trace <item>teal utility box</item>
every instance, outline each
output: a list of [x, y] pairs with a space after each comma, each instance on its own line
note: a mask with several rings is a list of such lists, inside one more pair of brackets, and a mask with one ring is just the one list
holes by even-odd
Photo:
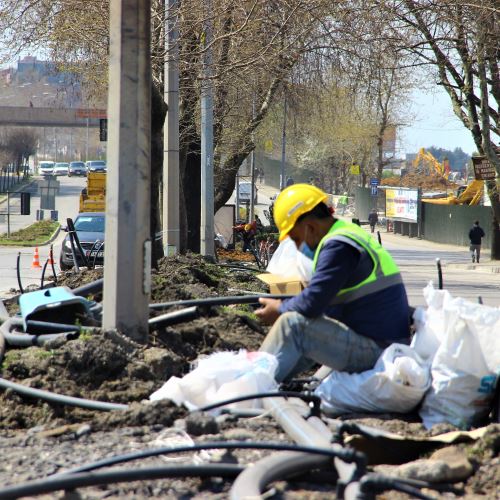
[[83, 297], [75, 296], [68, 287], [54, 287], [22, 294], [19, 298], [19, 303], [21, 315], [23, 319], [25, 331], [27, 330], [27, 321], [31, 320], [69, 324], [76, 324], [77, 321], [81, 323], [82, 318], [89, 314], [90, 302]]

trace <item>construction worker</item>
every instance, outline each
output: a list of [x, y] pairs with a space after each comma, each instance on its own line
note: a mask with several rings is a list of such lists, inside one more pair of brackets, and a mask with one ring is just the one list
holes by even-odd
[[280, 233], [279, 240], [290, 237], [301, 252], [313, 259], [313, 275], [308, 285], [299, 295], [284, 301], [264, 298], [259, 299], [262, 307], [255, 312], [263, 322], [273, 325], [260, 349], [276, 355], [278, 360], [276, 379], [281, 382], [318, 363], [339, 371], [359, 372], [371, 369], [384, 349], [393, 342], [409, 344], [409, 313], [406, 293], [399, 270], [388, 252], [360, 226], [334, 218], [331, 208], [326, 205], [327, 195], [317, 187], [306, 184], [296, 184], [283, 190], [275, 201], [274, 218]]

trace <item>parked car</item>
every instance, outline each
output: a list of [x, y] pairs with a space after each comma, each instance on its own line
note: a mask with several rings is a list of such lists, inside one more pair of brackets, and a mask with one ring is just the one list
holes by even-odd
[[86, 163], [87, 171], [92, 172], [107, 172], [107, 169], [106, 162], [102, 160], [93, 160], [91, 161], [87, 161]]
[[[102, 265], [104, 261], [104, 246], [105, 214], [102, 212], [86, 212], [84, 213], [79, 213], [74, 222], [76, 232], [81, 245], [91, 263]], [[61, 270], [67, 270], [73, 267], [74, 264], [69, 233], [63, 241], [60, 257], [60, 266]], [[84, 265], [83, 259], [75, 248], [78, 265]], [[63, 230], [68, 231], [67, 227]]]
[[39, 174], [44, 176], [53, 175], [53, 172], [55, 163], [52, 161], [42, 161], [38, 163]]
[[[240, 182], [239, 185], [239, 198], [240, 202], [250, 202], [252, 189], [252, 183], [250, 182]], [[257, 186], [254, 185], [254, 204], [258, 204], [258, 190]]]
[[86, 176], [87, 172], [87, 170], [84, 162], [82, 161], [74, 161], [69, 164], [68, 173], [68, 177], [75, 176]]
[[59, 176], [62, 175], [68, 175], [69, 163], [61, 162], [59, 162], [55, 164], [53, 171], [53, 175]]

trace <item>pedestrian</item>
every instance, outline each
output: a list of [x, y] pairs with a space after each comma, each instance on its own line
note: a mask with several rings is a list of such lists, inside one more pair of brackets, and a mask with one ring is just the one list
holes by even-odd
[[399, 270], [391, 256], [378, 242], [357, 225], [335, 218], [326, 203], [328, 195], [321, 190], [308, 184], [296, 184], [282, 190], [275, 203], [274, 219], [279, 231], [279, 241], [290, 237], [299, 251], [313, 259], [313, 274], [307, 287], [295, 297], [284, 300], [259, 298], [262, 307], [255, 312], [264, 323], [273, 324], [260, 349], [277, 357], [278, 365], [275, 377], [278, 382], [287, 380], [318, 363], [337, 371], [361, 372], [372, 368], [383, 350], [394, 342], [408, 344], [410, 340], [409, 325], [409, 311], [406, 292]]
[[473, 227], [469, 230], [470, 248], [473, 263], [475, 262], [480, 263], [480, 254], [482, 238], [485, 236], [484, 230], [480, 226], [478, 220], [475, 220]]
[[260, 184], [263, 184], [264, 182], [264, 176], [265, 174], [263, 168], [260, 168], [259, 175]]
[[376, 209], [372, 209], [368, 216], [368, 220], [370, 225], [371, 231], [371, 233], [374, 233], [375, 227], [378, 221], [378, 215]]

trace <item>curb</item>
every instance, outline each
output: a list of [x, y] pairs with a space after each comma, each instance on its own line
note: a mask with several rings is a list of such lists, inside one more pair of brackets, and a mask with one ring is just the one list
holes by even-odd
[[443, 266], [448, 269], [465, 270], [471, 270], [481, 272], [497, 274], [500, 274], [500, 265], [486, 265], [484, 266], [472, 264], [460, 264], [450, 263]]
[[15, 247], [30, 248], [45, 246], [51, 243], [56, 239], [59, 234], [61, 230], [61, 226], [59, 223], [59, 225], [48, 239], [41, 243], [35, 244], [23, 244], [19, 243], [7, 244], [1, 244], [0, 247], [3, 248]]

